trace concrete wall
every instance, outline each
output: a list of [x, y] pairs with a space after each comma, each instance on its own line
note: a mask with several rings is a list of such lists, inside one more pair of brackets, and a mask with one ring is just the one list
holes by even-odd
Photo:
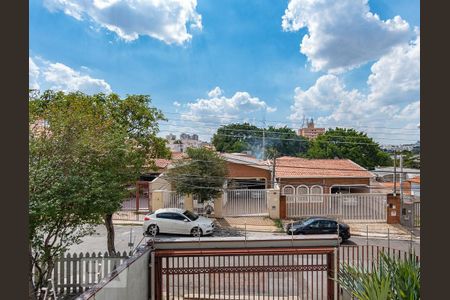
[[158, 209], [163, 208], [164, 206], [164, 195], [165, 190], [154, 190], [152, 193], [152, 210], [155, 211]]
[[116, 277], [113, 275], [102, 280], [103, 281], [76, 299], [109, 300], [149, 300], [149, 263], [150, 251], [146, 249], [143, 253], [131, 258], [118, 268]]
[[269, 189], [266, 191], [267, 195], [267, 202], [269, 214], [270, 219], [279, 219], [280, 217], [280, 190], [278, 189]]

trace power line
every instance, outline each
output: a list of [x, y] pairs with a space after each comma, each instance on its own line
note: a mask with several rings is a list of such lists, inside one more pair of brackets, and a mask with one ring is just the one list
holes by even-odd
[[[410, 128], [392, 127], [378, 126], [362, 125], [358, 125], [352, 124], [354, 125], [347, 124], [349, 125], [341, 125], [339, 126], [348, 127], [372, 128], [393, 129], [413, 131], [421, 130], [418, 128]], [[228, 120], [235, 121], [239, 121], [239, 119], [232, 117], [222, 116], [210, 114], [203, 114], [202, 112], [202, 115], [208, 117], [212, 117], [216, 119]], [[162, 111], [164, 113], [162, 114], [180, 115], [182, 116], [186, 114], [175, 112]], [[326, 123], [322, 122], [324, 123], [315, 123], [318, 125], [323, 126], [327, 126], [335, 127], [335, 124], [331, 123]], [[287, 121], [285, 120], [274, 120], [270, 121], [265, 121], [268, 123], [284, 123]], [[195, 120], [184, 119], [180, 119], [178, 120], [185, 121], [191, 121], [204, 123], [208, 123], [206, 120], [206, 122]], [[380, 119], [372, 119], [372, 121], [384, 121], [387, 119], [383, 118], [378, 118]], [[256, 119], [255, 121], [257, 121], [261, 123], [264, 121], [260, 119]], [[291, 123], [296, 123], [293, 121], [291, 121]]]

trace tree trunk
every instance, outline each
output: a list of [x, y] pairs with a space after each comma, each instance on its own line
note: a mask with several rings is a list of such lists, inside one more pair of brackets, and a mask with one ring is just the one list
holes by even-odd
[[112, 220], [112, 214], [106, 214], [104, 218], [107, 231], [107, 246], [108, 252], [112, 254], [116, 253], [115, 248], [115, 243], [114, 245], [115, 237], [114, 228]]

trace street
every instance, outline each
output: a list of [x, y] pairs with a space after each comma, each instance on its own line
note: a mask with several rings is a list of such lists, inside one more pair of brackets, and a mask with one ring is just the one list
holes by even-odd
[[[115, 225], [115, 246], [117, 251], [128, 251], [136, 247], [141, 242], [145, 242], [146, 238], [143, 238], [142, 231], [142, 226], [120, 225]], [[408, 251], [412, 245], [416, 254], [420, 256], [420, 241], [401, 240], [397, 240], [391, 239], [389, 242], [387, 239], [370, 237], [369, 238], [358, 236], [353, 236], [342, 245], [363, 245], [367, 244], [372, 245], [377, 245], [386, 247], [389, 245], [391, 248], [401, 250]], [[96, 231], [93, 235], [84, 237], [81, 244], [72, 246], [68, 252], [72, 253], [89, 252], [105, 252], [107, 248], [106, 245], [106, 231], [105, 226], [101, 225], [96, 227]], [[237, 230], [230, 228], [217, 228], [217, 229], [213, 236], [223, 236], [224, 238], [228, 236], [244, 236], [244, 231]], [[259, 232], [251, 231], [247, 231], [247, 237], [250, 238], [262, 238], [261, 239], [273, 236], [287, 236], [283, 233]], [[168, 239], [180, 237], [176, 235], [159, 235]], [[134, 247], [129, 247], [128, 244], [130, 241], [130, 235]]]

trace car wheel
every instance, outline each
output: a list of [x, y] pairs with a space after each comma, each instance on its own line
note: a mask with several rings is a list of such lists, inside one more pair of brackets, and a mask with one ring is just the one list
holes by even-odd
[[156, 236], [159, 232], [159, 227], [155, 224], [150, 224], [152, 225], [148, 226], [147, 230], [147, 234], [150, 236]]
[[203, 235], [202, 229], [198, 228], [199, 227], [194, 227], [193, 229], [192, 227], [191, 234], [193, 236], [198, 237]]

